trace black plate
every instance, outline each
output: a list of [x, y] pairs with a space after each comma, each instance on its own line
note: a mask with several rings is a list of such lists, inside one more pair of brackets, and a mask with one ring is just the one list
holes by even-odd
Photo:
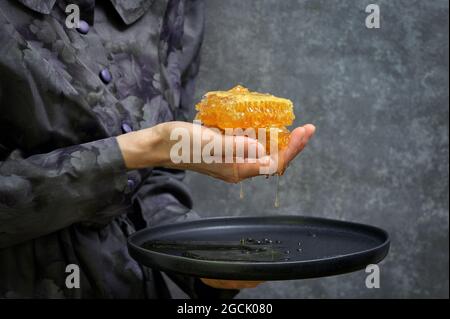
[[[372, 226], [340, 221], [318, 218], [295, 216], [277, 216], [271, 217], [212, 218], [160, 226], [142, 230], [130, 236], [128, 243], [129, 251], [132, 257], [142, 264], [155, 269], [206, 278], [245, 280], [285, 280], [309, 278], [337, 275], [363, 269], [368, 265], [377, 263], [384, 259], [388, 252], [390, 243], [388, 234], [383, 230]], [[249, 237], [260, 240], [267, 238], [274, 242], [280, 240], [284, 250], [291, 250], [286, 256], [291, 260], [257, 262], [251, 261], [222, 261], [193, 259], [176, 252], [172, 253], [153, 251], [142, 247], [147, 241], [195, 241], [234, 242], [239, 243], [240, 239]], [[297, 251], [301, 246], [301, 252]]]

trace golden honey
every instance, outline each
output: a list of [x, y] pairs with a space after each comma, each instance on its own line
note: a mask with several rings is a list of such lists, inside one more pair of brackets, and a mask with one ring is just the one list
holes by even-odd
[[262, 128], [266, 129], [266, 148], [269, 153], [270, 147], [270, 128], [278, 130], [278, 148], [282, 149], [286, 147], [289, 141], [289, 132], [285, 126], [291, 126], [295, 117], [293, 111], [293, 105], [290, 100], [263, 93], [253, 92], [242, 86], [239, 85], [228, 91], [216, 91], [208, 92], [196, 106], [197, 114], [196, 119], [201, 121], [205, 125], [223, 130], [228, 129], [246, 129], [251, 128], [255, 130], [257, 135], [257, 129]]

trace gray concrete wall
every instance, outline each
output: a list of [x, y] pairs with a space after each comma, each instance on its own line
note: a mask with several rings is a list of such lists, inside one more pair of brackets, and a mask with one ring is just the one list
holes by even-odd
[[[281, 208], [274, 209], [275, 181], [258, 178], [245, 183], [245, 200], [239, 200], [239, 186], [227, 184], [195, 174], [189, 174], [187, 180], [192, 187], [195, 199], [195, 209], [203, 216], [233, 216], [293, 214], [334, 218], [377, 225], [389, 231], [392, 237], [392, 250], [381, 266], [381, 289], [365, 289], [365, 271], [335, 277], [310, 280], [266, 283], [255, 289], [242, 292], [239, 297], [308, 298], [332, 298], [347, 297], [364, 298], [449, 297], [449, 194], [449, 127], [448, 0], [388, 0], [368, 1], [346, 0], [207, 0], [207, 26], [200, 77], [197, 88], [198, 99], [205, 91], [230, 88], [239, 82], [250, 88], [289, 98], [295, 102], [296, 124], [315, 123], [318, 133], [306, 151], [291, 166], [281, 181]], [[365, 26], [365, 6], [370, 3], [378, 3], [381, 8], [381, 30], [368, 30]]]

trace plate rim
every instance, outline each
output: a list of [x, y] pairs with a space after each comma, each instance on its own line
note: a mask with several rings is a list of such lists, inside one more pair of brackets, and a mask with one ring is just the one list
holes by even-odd
[[[169, 224], [165, 224], [148, 227], [138, 231], [129, 236], [127, 243], [130, 255], [140, 264], [146, 265], [140, 261], [136, 260], [136, 255], [150, 255], [143, 258], [151, 258], [151, 256], [166, 259], [169, 263], [178, 262], [187, 262], [192, 265], [206, 266], [219, 265], [222, 267], [229, 267], [256, 268], [269, 266], [282, 268], [295, 265], [299, 266], [306, 265], [313, 267], [325, 263], [332, 263], [338, 261], [345, 261], [350, 262], [350, 259], [369, 257], [377, 259], [376, 263], [381, 262], [387, 255], [390, 248], [391, 240], [388, 232], [381, 228], [374, 226], [355, 222], [319, 217], [296, 215], [278, 215], [274, 216], [239, 216], [202, 218], [196, 220], [182, 221]], [[143, 248], [137, 242], [138, 238], [152, 231], [167, 228], [173, 228], [182, 225], [186, 227], [190, 225], [198, 223], [203, 224], [212, 221], [217, 223], [223, 221], [255, 220], [256, 219], [260, 221], [269, 220], [281, 220], [294, 219], [324, 223], [336, 224], [348, 227], [362, 228], [374, 232], [383, 237], [383, 242], [380, 244], [371, 248], [356, 252], [346, 254], [301, 261], [252, 262], [232, 261], [222, 261], [195, 259], [183, 256], [179, 256], [153, 251]], [[153, 265], [148, 267], [156, 270], [174, 272], [186, 275], [191, 275], [198, 276], [191, 273], [187, 273]], [[295, 276], [300, 279], [307, 278], [323, 277], [324, 276]], [[283, 278], [287, 276], [280, 275], [278, 279], [267, 279], [270, 280], [288, 280]], [[224, 277], [217, 273], [216, 279], [225, 279], [229, 276]], [[353, 270], [345, 271], [341, 272], [336, 272], [335, 275], [351, 272]], [[358, 267], [358, 269], [363, 269], [363, 267]]]

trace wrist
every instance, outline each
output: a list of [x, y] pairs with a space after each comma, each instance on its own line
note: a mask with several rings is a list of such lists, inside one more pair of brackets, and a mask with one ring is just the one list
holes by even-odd
[[157, 126], [150, 128], [124, 134], [117, 137], [117, 141], [121, 151], [127, 169], [138, 169], [159, 166], [163, 166], [168, 161], [169, 155], [165, 151], [163, 133], [161, 128], [158, 124]]

